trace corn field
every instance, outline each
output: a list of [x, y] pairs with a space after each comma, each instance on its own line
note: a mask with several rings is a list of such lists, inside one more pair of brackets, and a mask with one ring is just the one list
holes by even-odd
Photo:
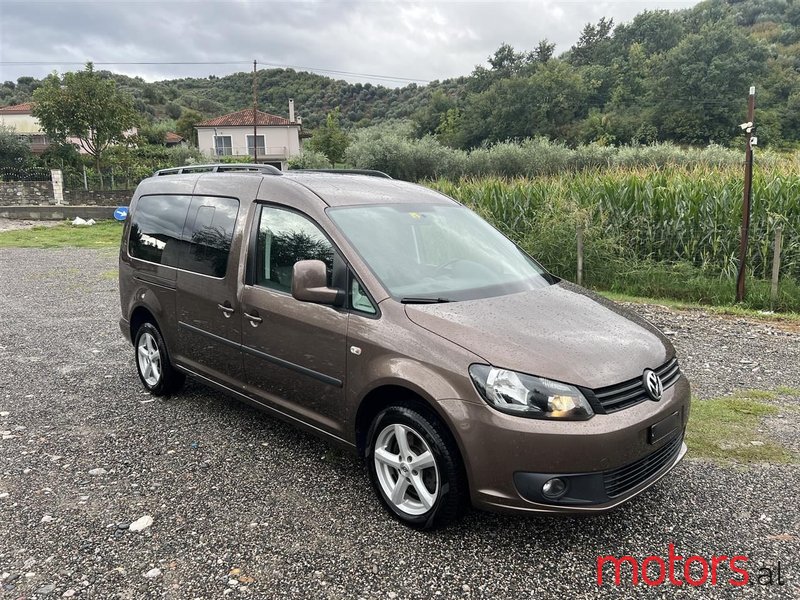
[[[443, 180], [427, 183], [432, 187], [458, 199], [487, 218], [556, 273], [574, 279], [575, 231], [580, 226], [585, 230], [588, 277], [601, 287], [608, 286], [611, 273], [634, 263], [653, 265], [689, 265], [698, 272], [725, 281], [734, 279], [737, 271], [742, 207], [743, 173], [741, 168], [674, 167], [663, 169], [630, 169], [569, 173], [532, 179], [464, 179], [458, 182]], [[800, 168], [795, 163], [755, 170], [748, 256], [749, 276], [755, 279], [771, 278], [775, 229], [780, 226], [784, 235], [780, 274], [783, 279], [800, 281]]]

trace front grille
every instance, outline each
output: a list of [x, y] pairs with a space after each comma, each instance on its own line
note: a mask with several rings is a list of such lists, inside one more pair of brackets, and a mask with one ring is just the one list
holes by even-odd
[[670, 441], [654, 452], [628, 465], [604, 473], [603, 475], [606, 492], [609, 497], [614, 497], [623, 494], [648, 479], [666, 465], [672, 462], [679, 452], [683, 441], [682, 433], [677, 435]]
[[[606, 414], [612, 413], [635, 405], [650, 398], [644, 386], [643, 378], [640, 377], [592, 391], [593, 395]], [[674, 358], [654, 370], [662, 380], [664, 391], [672, 386], [679, 379], [680, 371], [677, 359]]]

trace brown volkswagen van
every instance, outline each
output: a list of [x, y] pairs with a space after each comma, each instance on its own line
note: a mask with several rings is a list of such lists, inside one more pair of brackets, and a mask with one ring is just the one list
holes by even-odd
[[478, 508], [526, 513], [602, 512], [630, 499], [667, 474], [687, 452], [683, 441], [691, 394], [670, 342], [650, 323], [589, 291], [555, 277], [503, 235], [459, 202], [429, 189], [373, 173], [287, 172], [261, 165], [210, 165], [161, 171], [139, 184], [132, 201], [120, 249], [121, 330], [134, 346], [136, 367], [144, 387], [155, 395], [177, 393], [188, 375], [363, 455], [375, 492], [391, 514], [412, 527], [430, 528], [452, 521], [470, 504]]

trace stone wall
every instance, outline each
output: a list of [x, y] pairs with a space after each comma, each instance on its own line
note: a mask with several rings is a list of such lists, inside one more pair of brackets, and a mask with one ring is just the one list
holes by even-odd
[[128, 206], [135, 190], [91, 191], [79, 190], [64, 190], [64, 203], [68, 205], [77, 206]]
[[[0, 182], [0, 206], [42, 206], [55, 205], [52, 183], [48, 181], [23, 181], [21, 182]], [[91, 191], [80, 190], [64, 190], [64, 204], [75, 206], [117, 206], [128, 205], [133, 194], [133, 190]]]
[[52, 183], [49, 181], [17, 181], [13, 182], [0, 182], [0, 206], [33, 205], [38, 205], [55, 204]]

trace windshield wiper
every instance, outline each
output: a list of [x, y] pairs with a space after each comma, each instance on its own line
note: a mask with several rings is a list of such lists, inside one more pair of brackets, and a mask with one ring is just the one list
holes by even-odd
[[404, 297], [399, 301], [404, 304], [425, 304], [448, 303], [452, 301], [446, 298], [434, 297]]

